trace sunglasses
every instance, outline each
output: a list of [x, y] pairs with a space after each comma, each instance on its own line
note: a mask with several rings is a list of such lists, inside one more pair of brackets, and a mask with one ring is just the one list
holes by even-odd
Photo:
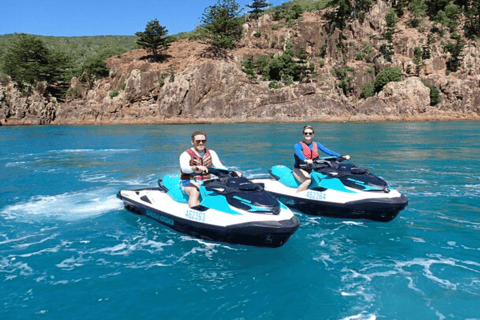
[[307, 136], [308, 135], [309, 136], [314, 135], [314, 132], [304, 132], [303, 134]]
[[204, 145], [206, 142], [206, 140], [195, 140], [194, 143], [197, 144], [203, 143]]

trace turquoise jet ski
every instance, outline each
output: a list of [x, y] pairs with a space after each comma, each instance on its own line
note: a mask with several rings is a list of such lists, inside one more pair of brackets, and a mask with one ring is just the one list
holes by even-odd
[[146, 216], [174, 230], [197, 238], [234, 244], [240, 244], [261, 247], [279, 247], [285, 244], [290, 237], [299, 227], [299, 220], [288, 207], [277, 200], [260, 185], [254, 184], [245, 177], [237, 177], [234, 172], [209, 167], [209, 173], [214, 174], [217, 178], [205, 181], [200, 188], [200, 205], [190, 208], [187, 203], [188, 198], [180, 189], [180, 175], [167, 175], [158, 181], [159, 187], [133, 190], [121, 190], [117, 195], [124, 203], [125, 208], [134, 213]]
[[357, 167], [352, 163], [342, 163], [345, 159], [341, 157], [327, 157], [315, 160], [312, 165], [303, 165], [303, 168], [311, 170], [311, 183], [307, 190], [300, 192], [296, 192], [300, 182], [295, 178], [291, 169], [283, 165], [273, 166], [269, 171], [271, 177], [251, 180], [263, 185], [266, 190], [288, 206], [306, 214], [347, 219], [365, 219], [386, 222], [393, 220], [408, 204], [408, 199], [389, 185], [382, 179], [365, 169]]

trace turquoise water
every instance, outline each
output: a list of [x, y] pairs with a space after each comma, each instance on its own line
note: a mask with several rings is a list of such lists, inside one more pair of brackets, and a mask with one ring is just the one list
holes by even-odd
[[480, 122], [435, 122], [431, 123], [315, 124], [316, 138], [329, 148], [343, 154], [350, 154], [354, 163], [384, 178], [411, 200], [408, 206], [393, 222], [384, 223], [312, 217], [298, 213], [301, 227], [283, 247], [274, 249], [229, 245], [198, 240], [175, 232], [149, 219], [129, 213], [115, 196], [119, 190], [154, 186], [161, 175], [178, 173], [178, 156], [189, 144], [191, 131], [201, 129], [208, 133], [208, 146], [217, 151], [225, 165], [242, 171], [249, 177], [263, 176], [273, 164], [293, 164], [293, 146], [301, 137], [302, 124], [273, 124], [154, 126], [0, 127], [0, 315], [0, 319], [467, 319], [480, 319], [478, 304], [480, 300]]

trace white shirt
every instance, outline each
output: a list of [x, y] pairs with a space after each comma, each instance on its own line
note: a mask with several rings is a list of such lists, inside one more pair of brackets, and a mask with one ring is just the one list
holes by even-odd
[[[188, 174], [193, 173], [193, 171], [190, 165], [191, 158], [189, 154], [185, 151], [180, 155], [180, 168], [183, 173], [187, 173]], [[221, 162], [218, 156], [215, 151], [209, 149], [212, 161], [212, 167], [221, 169], [228, 170]], [[203, 158], [205, 151], [201, 153], [198, 153], [194, 148], [190, 148], [201, 158]]]

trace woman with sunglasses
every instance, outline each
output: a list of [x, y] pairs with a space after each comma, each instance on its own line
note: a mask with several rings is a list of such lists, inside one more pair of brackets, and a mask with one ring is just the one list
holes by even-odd
[[[190, 208], [199, 205], [199, 188], [205, 179], [206, 180], [211, 179], [211, 175], [208, 172], [208, 168], [212, 167], [220, 169], [228, 170], [221, 162], [216, 152], [210, 149], [206, 149], [206, 134], [200, 131], [196, 131], [192, 135], [191, 143], [193, 147], [183, 152], [180, 157], [180, 163], [181, 173], [180, 182], [182, 191], [189, 197], [188, 204]], [[242, 173], [236, 172], [239, 177]]]
[[[311, 182], [310, 175], [311, 170], [304, 169], [300, 168], [300, 164], [313, 164], [313, 161], [319, 157], [319, 150], [331, 156], [340, 157], [341, 155], [325, 147], [321, 144], [313, 141], [314, 131], [313, 127], [310, 125], [306, 125], [303, 129], [304, 140], [299, 142], [295, 146], [295, 151], [294, 155], [295, 161], [293, 173], [296, 179], [302, 184], [297, 188], [297, 192], [303, 191], [307, 189]], [[350, 160], [350, 155], [342, 156], [345, 160]]]

